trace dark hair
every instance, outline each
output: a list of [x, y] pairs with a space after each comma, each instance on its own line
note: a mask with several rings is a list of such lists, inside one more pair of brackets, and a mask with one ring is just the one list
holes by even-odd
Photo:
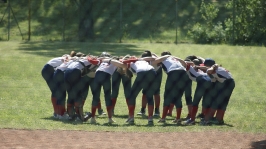
[[151, 57], [152, 56], [151, 51], [147, 50], [146, 50], [142, 53], [141, 57]]
[[199, 59], [196, 59], [192, 60], [195, 65], [200, 66], [198, 65], [202, 64], [202, 61]]
[[168, 51], [165, 51], [161, 53], [161, 56], [167, 55], [171, 55], [172, 54]]
[[185, 61], [194, 61], [192, 60], [197, 59], [197, 56], [193, 55], [189, 55], [191, 56], [187, 56], [185, 59]]
[[215, 61], [211, 58], [206, 58], [204, 62], [204, 65], [207, 66], [211, 66], [215, 64]]

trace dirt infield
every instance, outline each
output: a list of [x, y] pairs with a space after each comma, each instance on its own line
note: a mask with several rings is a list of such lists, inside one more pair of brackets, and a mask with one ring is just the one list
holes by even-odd
[[142, 149], [146, 148], [153, 149], [167, 149], [176, 148], [185, 149], [189, 148], [194, 149], [251, 149], [266, 149], [266, 134], [232, 133], [234, 132], [187, 132], [165, 133], [140, 133], [118, 132], [99, 132], [77, 131], [67, 131], [55, 130], [51, 131], [47, 130], [24, 130], [4, 129], [0, 129], [0, 143], [1, 149], [17, 148], [21, 149], [52, 148], [72, 148], [105, 149], [138, 149], [136, 148]]

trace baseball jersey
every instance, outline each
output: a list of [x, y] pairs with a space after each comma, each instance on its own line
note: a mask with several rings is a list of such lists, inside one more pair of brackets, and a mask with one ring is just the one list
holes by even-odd
[[233, 79], [233, 78], [230, 72], [224, 68], [223, 67], [219, 67], [214, 71], [216, 72], [211, 75], [218, 81], [222, 83], [227, 79]]
[[74, 60], [69, 60], [71, 61], [63, 63], [59, 66], [55, 68], [58, 69], [62, 71], [65, 71], [68, 67], [73, 61]]
[[96, 71], [97, 73], [97, 71], [101, 71], [111, 74], [109, 75], [113, 75], [114, 71], [115, 72], [117, 68], [118, 67], [112, 64], [110, 64], [106, 62], [102, 62]]
[[192, 81], [196, 81], [196, 78], [201, 76], [207, 78], [207, 80], [211, 79], [208, 74], [199, 69], [198, 70], [197, 72], [192, 66], [190, 66], [188, 71], [187, 72], [187, 73], [189, 77]]
[[48, 64], [55, 68], [62, 64], [63, 62], [63, 58], [61, 57], [56, 57], [58, 58], [54, 58], [47, 62], [47, 64]]
[[180, 62], [175, 58], [171, 56], [169, 57], [162, 62], [163, 66], [165, 72], [168, 73], [174, 70], [186, 70]]
[[81, 62], [86, 66], [91, 65], [91, 64], [88, 60], [84, 59], [80, 59], [77, 61], [75, 61], [70, 64], [67, 68], [70, 69], [74, 69], [75, 68], [81, 70], [85, 67], [79, 62]]
[[148, 70], [154, 69], [154, 67], [150, 65], [147, 61], [139, 60], [141, 61], [132, 62], [131, 61], [129, 70], [133, 72], [131, 73], [137, 74], [139, 72], [146, 71], [150, 71]]

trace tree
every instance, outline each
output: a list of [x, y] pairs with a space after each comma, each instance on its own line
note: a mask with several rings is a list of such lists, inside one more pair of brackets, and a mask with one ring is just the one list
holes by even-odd
[[78, 8], [79, 15], [80, 19], [79, 17], [78, 35], [80, 41], [86, 41], [88, 39], [92, 39], [94, 35], [93, 28], [93, 24], [94, 24], [92, 15], [93, 1], [94, 0], [74, 0], [74, 1]]

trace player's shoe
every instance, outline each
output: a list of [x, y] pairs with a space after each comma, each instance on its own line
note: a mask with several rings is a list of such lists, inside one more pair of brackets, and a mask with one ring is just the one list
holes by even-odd
[[69, 116], [66, 112], [62, 115], [58, 115], [58, 119], [61, 120], [68, 120], [69, 118]]
[[92, 116], [90, 112], [86, 112], [84, 116], [84, 118], [83, 122], [85, 122], [89, 120]]
[[144, 108], [141, 108], [140, 112], [136, 114], [139, 115], [145, 115], [146, 111]]
[[178, 124], [181, 124], [182, 120], [180, 119], [176, 119], [171, 122]]
[[53, 112], [53, 116], [51, 116], [55, 119], [58, 119], [58, 114], [54, 113]]
[[224, 121], [222, 120], [220, 120], [220, 121], [215, 118], [216, 119], [212, 119], [209, 121], [213, 124], [218, 125], [224, 125]]
[[160, 116], [160, 112], [158, 108], [155, 108], [154, 115], [155, 117], [159, 117]]
[[109, 118], [108, 121], [109, 124], [115, 123], [115, 121], [111, 118]]
[[129, 117], [126, 121], [126, 123], [130, 124], [134, 124], [134, 117]]
[[204, 118], [204, 114], [202, 113], [201, 113], [197, 115], [196, 118]]
[[185, 121], [184, 124], [185, 125], [195, 125], [195, 121], [190, 119], [189, 119]]
[[203, 126], [210, 126], [211, 124], [211, 122], [203, 120], [203, 121], [200, 122], [200, 125]]
[[162, 118], [157, 122], [160, 123], [166, 123], [165, 119], [162, 119]]
[[106, 113], [102, 110], [104, 109], [98, 109], [98, 115], [106, 115]]
[[153, 119], [154, 118], [149, 118], [148, 121], [148, 125], [153, 125], [154, 124]]

